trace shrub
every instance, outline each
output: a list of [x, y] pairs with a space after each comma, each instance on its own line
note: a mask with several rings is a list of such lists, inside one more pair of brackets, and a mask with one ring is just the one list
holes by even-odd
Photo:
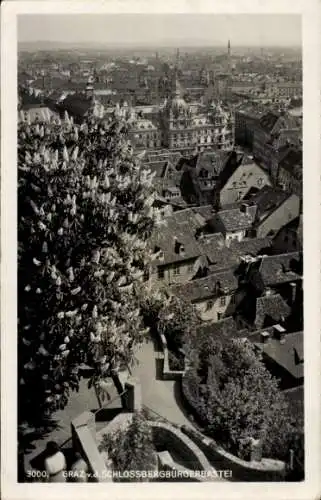
[[213, 354], [205, 356], [199, 356], [198, 364], [184, 376], [183, 387], [185, 397], [205, 424], [206, 432], [215, 440], [219, 441], [228, 450], [241, 458], [249, 459], [249, 438], [262, 439], [264, 455], [276, 458], [285, 459], [289, 452], [289, 437], [293, 434], [294, 423], [289, 414], [288, 406], [279, 388], [276, 380], [270, 374], [255, 353], [252, 344], [238, 339], [232, 339], [230, 343], [216, 349]]
[[[143, 413], [136, 412], [133, 416], [132, 420], [127, 428], [118, 430], [114, 435], [104, 435], [100, 447], [100, 451], [106, 451], [113, 463], [113, 468], [121, 473], [128, 471], [147, 471], [155, 468], [157, 461], [157, 457], [153, 442], [152, 431]], [[133, 478], [129, 477], [122, 480], [129, 481], [144, 481], [143, 477], [137, 477]]]
[[169, 351], [168, 354], [169, 368], [172, 370], [178, 370], [183, 371], [185, 367], [184, 357], [183, 355], [179, 353], [175, 353], [171, 351]]

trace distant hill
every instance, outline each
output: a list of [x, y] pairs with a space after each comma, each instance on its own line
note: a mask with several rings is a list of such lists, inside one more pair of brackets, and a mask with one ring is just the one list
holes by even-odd
[[[156, 49], [171, 49], [175, 50], [178, 46], [182, 50], [186, 49], [191, 50], [209, 49], [221, 51], [226, 49], [226, 44], [220, 42], [212, 43], [210, 44], [208, 40], [198, 39], [189, 39], [191, 40], [182, 39], [178, 40], [164, 39], [156, 42], [144, 43], [138, 43], [132, 44], [128, 42], [127, 43], [113, 42], [95, 43], [86, 41], [82, 42], [37, 41], [31, 42], [18, 42], [18, 51], [26, 51], [30, 52], [43, 51], [51, 51], [55, 50], [68, 51], [78, 50], [89, 51], [96, 51], [123, 50], [127, 49], [136, 50], [140, 50], [148, 52]], [[244, 49], [259, 49], [256, 46], [248, 47], [233, 46], [233, 50]], [[278, 48], [285, 51], [298, 49], [295, 47], [282, 47]], [[275, 51], [278, 47], [265, 47], [266, 50], [270, 48]]]

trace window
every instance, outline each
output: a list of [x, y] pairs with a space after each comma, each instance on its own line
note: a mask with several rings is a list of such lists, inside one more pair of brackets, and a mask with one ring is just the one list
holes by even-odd
[[258, 186], [261, 186], [263, 182], [263, 179], [261, 178], [259, 178], [257, 182]]
[[179, 266], [175, 266], [173, 269], [173, 273], [176, 277], [176, 275], [180, 275], [180, 268]]
[[220, 321], [223, 315], [221, 315], [223, 314], [218, 312], [217, 315], [217, 320]]
[[164, 278], [165, 272], [164, 274], [164, 269], [163, 267], [159, 267], [158, 270], [158, 279], [164, 279]]
[[207, 300], [206, 306], [206, 310], [208, 311], [213, 307], [214, 303], [214, 302], [213, 300], [209, 300], [208, 302]]
[[220, 301], [220, 306], [225, 306], [226, 304], [226, 298], [225, 296], [221, 296]]
[[234, 305], [235, 305], [236, 301], [235, 295], [232, 295], [231, 300], [231, 304]]
[[189, 264], [188, 267], [188, 272], [193, 272], [194, 270], [194, 264]]

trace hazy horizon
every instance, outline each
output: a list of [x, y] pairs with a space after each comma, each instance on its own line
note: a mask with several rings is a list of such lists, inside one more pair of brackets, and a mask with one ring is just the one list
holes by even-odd
[[148, 46], [172, 47], [176, 46], [193, 47], [225, 47], [229, 38], [233, 47], [301, 47], [301, 16], [284, 14], [265, 14], [261, 15], [255, 14], [226, 15], [218, 14], [110, 14], [93, 14], [55, 15], [49, 14], [27, 15], [18, 16], [18, 39], [19, 45], [35, 44], [87, 46], [109, 44], [113, 46], [125, 47], [132, 45], [143, 47]]

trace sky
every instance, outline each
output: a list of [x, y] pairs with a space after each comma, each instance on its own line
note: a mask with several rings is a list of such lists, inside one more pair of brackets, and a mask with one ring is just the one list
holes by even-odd
[[20, 43], [43, 41], [67, 43], [81, 43], [121, 45], [182, 45], [186, 46], [201, 45], [205, 46], [226, 45], [228, 38], [234, 46], [301, 46], [301, 16], [284, 14], [273, 15], [267, 14], [260, 15], [254, 14], [237, 15], [199, 14], [96, 14], [50, 15], [46, 14], [38, 15], [29, 15], [20, 15], [18, 19], [18, 39]]

